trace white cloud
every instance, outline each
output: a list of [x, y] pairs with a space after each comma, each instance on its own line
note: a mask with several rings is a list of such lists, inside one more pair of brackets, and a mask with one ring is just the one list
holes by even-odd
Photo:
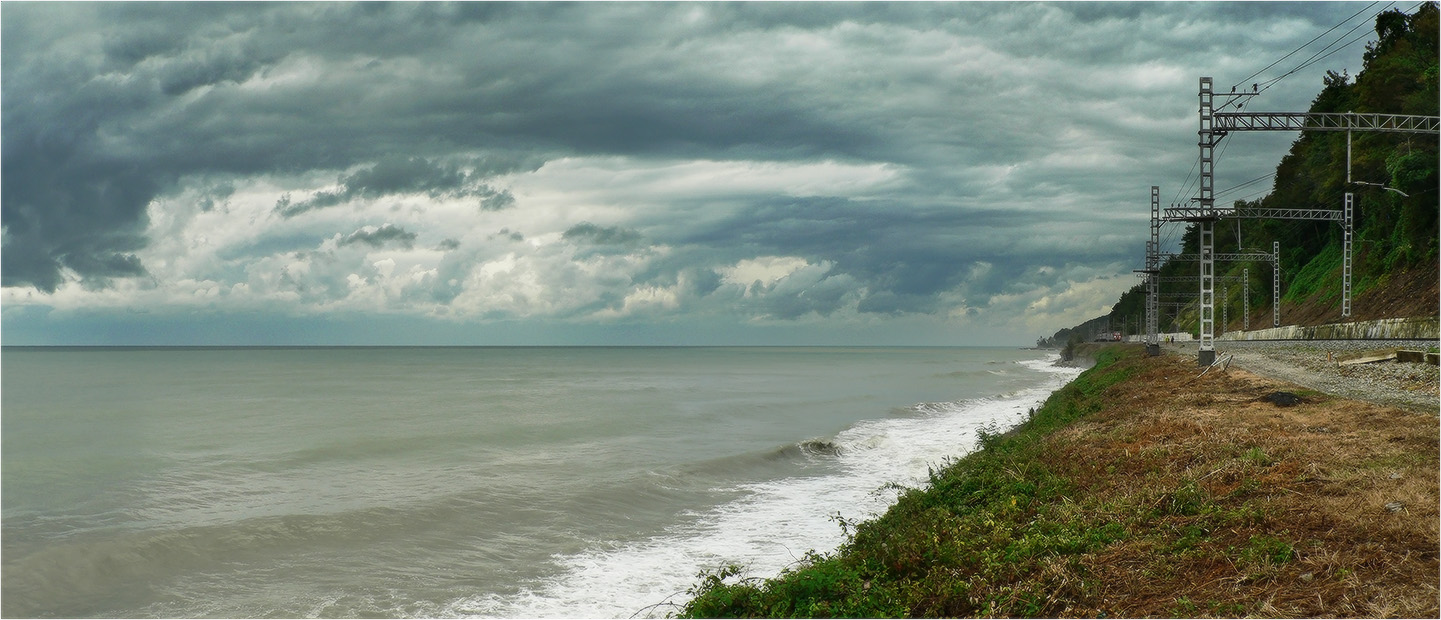
[[772, 256], [743, 260], [730, 267], [720, 269], [725, 282], [748, 287], [758, 282], [762, 287], [772, 285], [777, 281], [794, 273], [809, 264], [805, 259], [794, 257], [778, 257]]

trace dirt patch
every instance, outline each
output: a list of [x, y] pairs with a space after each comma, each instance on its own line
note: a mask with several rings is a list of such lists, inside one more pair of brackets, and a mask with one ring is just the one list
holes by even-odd
[[[1116, 520], [1135, 523], [1136, 536], [1081, 559], [1080, 573], [1094, 579], [1086, 608], [1071, 608], [1064, 615], [1328, 617], [1437, 617], [1441, 562], [1441, 496], [1438, 492], [1441, 448], [1437, 416], [1331, 396], [1233, 368], [1201, 374], [1191, 358], [1172, 355], [1144, 360], [1136, 378], [1108, 387], [1105, 399], [1111, 406], [1050, 437], [1053, 466], [1071, 469], [1089, 505], [1117, 510]], [[1272, 401], [1277, 393], [1291, 394], [1284, 405]]]

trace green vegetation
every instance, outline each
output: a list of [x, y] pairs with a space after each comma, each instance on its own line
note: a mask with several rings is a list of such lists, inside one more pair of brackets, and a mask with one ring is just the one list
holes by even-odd
[[1342, 264], [1343, 256], [1341, 243], [1329, 243], [1314, 258], [1295, 274], [1283, 298], [1292, 302], [1320, 296], [1328, 302], [1334, 299], [1338, 304], [1341, 292], [1341, 282], [1335, 276]]

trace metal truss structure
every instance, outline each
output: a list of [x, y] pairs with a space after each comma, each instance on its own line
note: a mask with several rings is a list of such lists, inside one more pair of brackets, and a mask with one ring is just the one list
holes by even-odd
[[[1238, 261], [1274, 261], [1273, 253], [1265, 253], [1257, 251], [1243, 253], [1216, 253], [1211, 255], [1213, 260], [1233, 262]], [[1161, 258], [1184, 262], [1192, 262], [1201, 260], [1201, 254], [1160, 254]]]
[[[1157, 278], [1161, 282], [1194, 282], [1195, 278], [1194, 276], [1171, 276]], [[1243, 276], [1220, 276], [1216, 277], [1216, 281], [1227, 281], [1234, 282], [1243, 280]]]
[[1225, 220], [1236, 219], [1275, 219], [1298, 220], [1345, 221], [1344, 210], [1319, 208], [1307, 209], [1280, 209], [1247, 207], [1204, 210], [1198, 207], [1175, 206], [1164, 210], [1164, 220], [1174, 222], [1195, 222], [1219, 219]]
[[[1168, 209], [1163, 220], [1197, 223], [1199, 238], [1199, 265], [1200, 328], [1198, 364], [1209, 365], [1215, 360], [1214, 341], [1214, 290], [1215, 282], [1214, 225], [1218, 220], [1231, 218], [1306, 219], [1342, 222], [1344, 230], [1342, 317], [1350, 317], [1350, 291], [1353, 195], [1346, 192], [1343, 209], [1216, 209], [1214, 197], [1214, 149], [1223, 137], [1237, 131], [1347, 131], [1347, 180], [1350, 184], [1350, 133], [1356, 131], [1406, 133], [1441, 133], [1441, 117], [1362, 113], [1217, 112], [1212, 77], [1200, 77], [1198, 93], [1198, 123], [1199, 173], [1198, 192], [1193, 207]], [[1279, 259], [1274, 265], [1273, 293], [1277, 306], [1273, 315], [1279, 327]], [[1231, 99], [1221, 107], [1259, 92], [1234, 92], [1218, 94]], [[1153, 206], [1153, 228], [1156, 219]]]
[[[1412, 133], [1437, 133], [1441, 125], [1441, 117], [1364, 113], [1349, 113], [1226, 112], [1213, 114], [1213, 131], [1220, 137], [1231, 131], [1354, 131]], [[1243, 96], [1249, 93], [1233, 93], [1237, 96]]]

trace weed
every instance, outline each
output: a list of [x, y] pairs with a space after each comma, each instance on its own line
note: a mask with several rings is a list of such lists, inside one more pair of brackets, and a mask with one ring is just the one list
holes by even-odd
[[1212, 616], [1223, 617], [1239, 617], [1247, 615], [1245, 605], [1233, 602], [1227, 603], [1212, 601], [1209, 604]]
[[1238, 486], [1227, 495], [1227, 498], [1238, 498], [1247, 496], [1256, 492], [1261, 486], [1260, 482], [1255, 478], [1245, 477]]
[[1290, 561], [1294, 556], [1294, 549], [1291, 544], [1270, 536], [1252, 536], [1249, 540], [1247, 545], [1241, 553], [1241, 560], [1248, 563], [1258, 564], [1281, 565]]
[[1183, 484], [1173, 491], [1163, 496], [1158, 504], [1157, 511], [1158, 516], [1174, 515], [1183, 516], [1199, 515], [1209, 502], [1209, 497], [1205, 490], [1197, 484], [1196, 480], [1186, 479]]
[[1274, 462], [1260, 447], [1253, 446], [1245, 453], [1241, 457], [1242, 461], [1256, 467], [1266, 467], [1270, 465]]

